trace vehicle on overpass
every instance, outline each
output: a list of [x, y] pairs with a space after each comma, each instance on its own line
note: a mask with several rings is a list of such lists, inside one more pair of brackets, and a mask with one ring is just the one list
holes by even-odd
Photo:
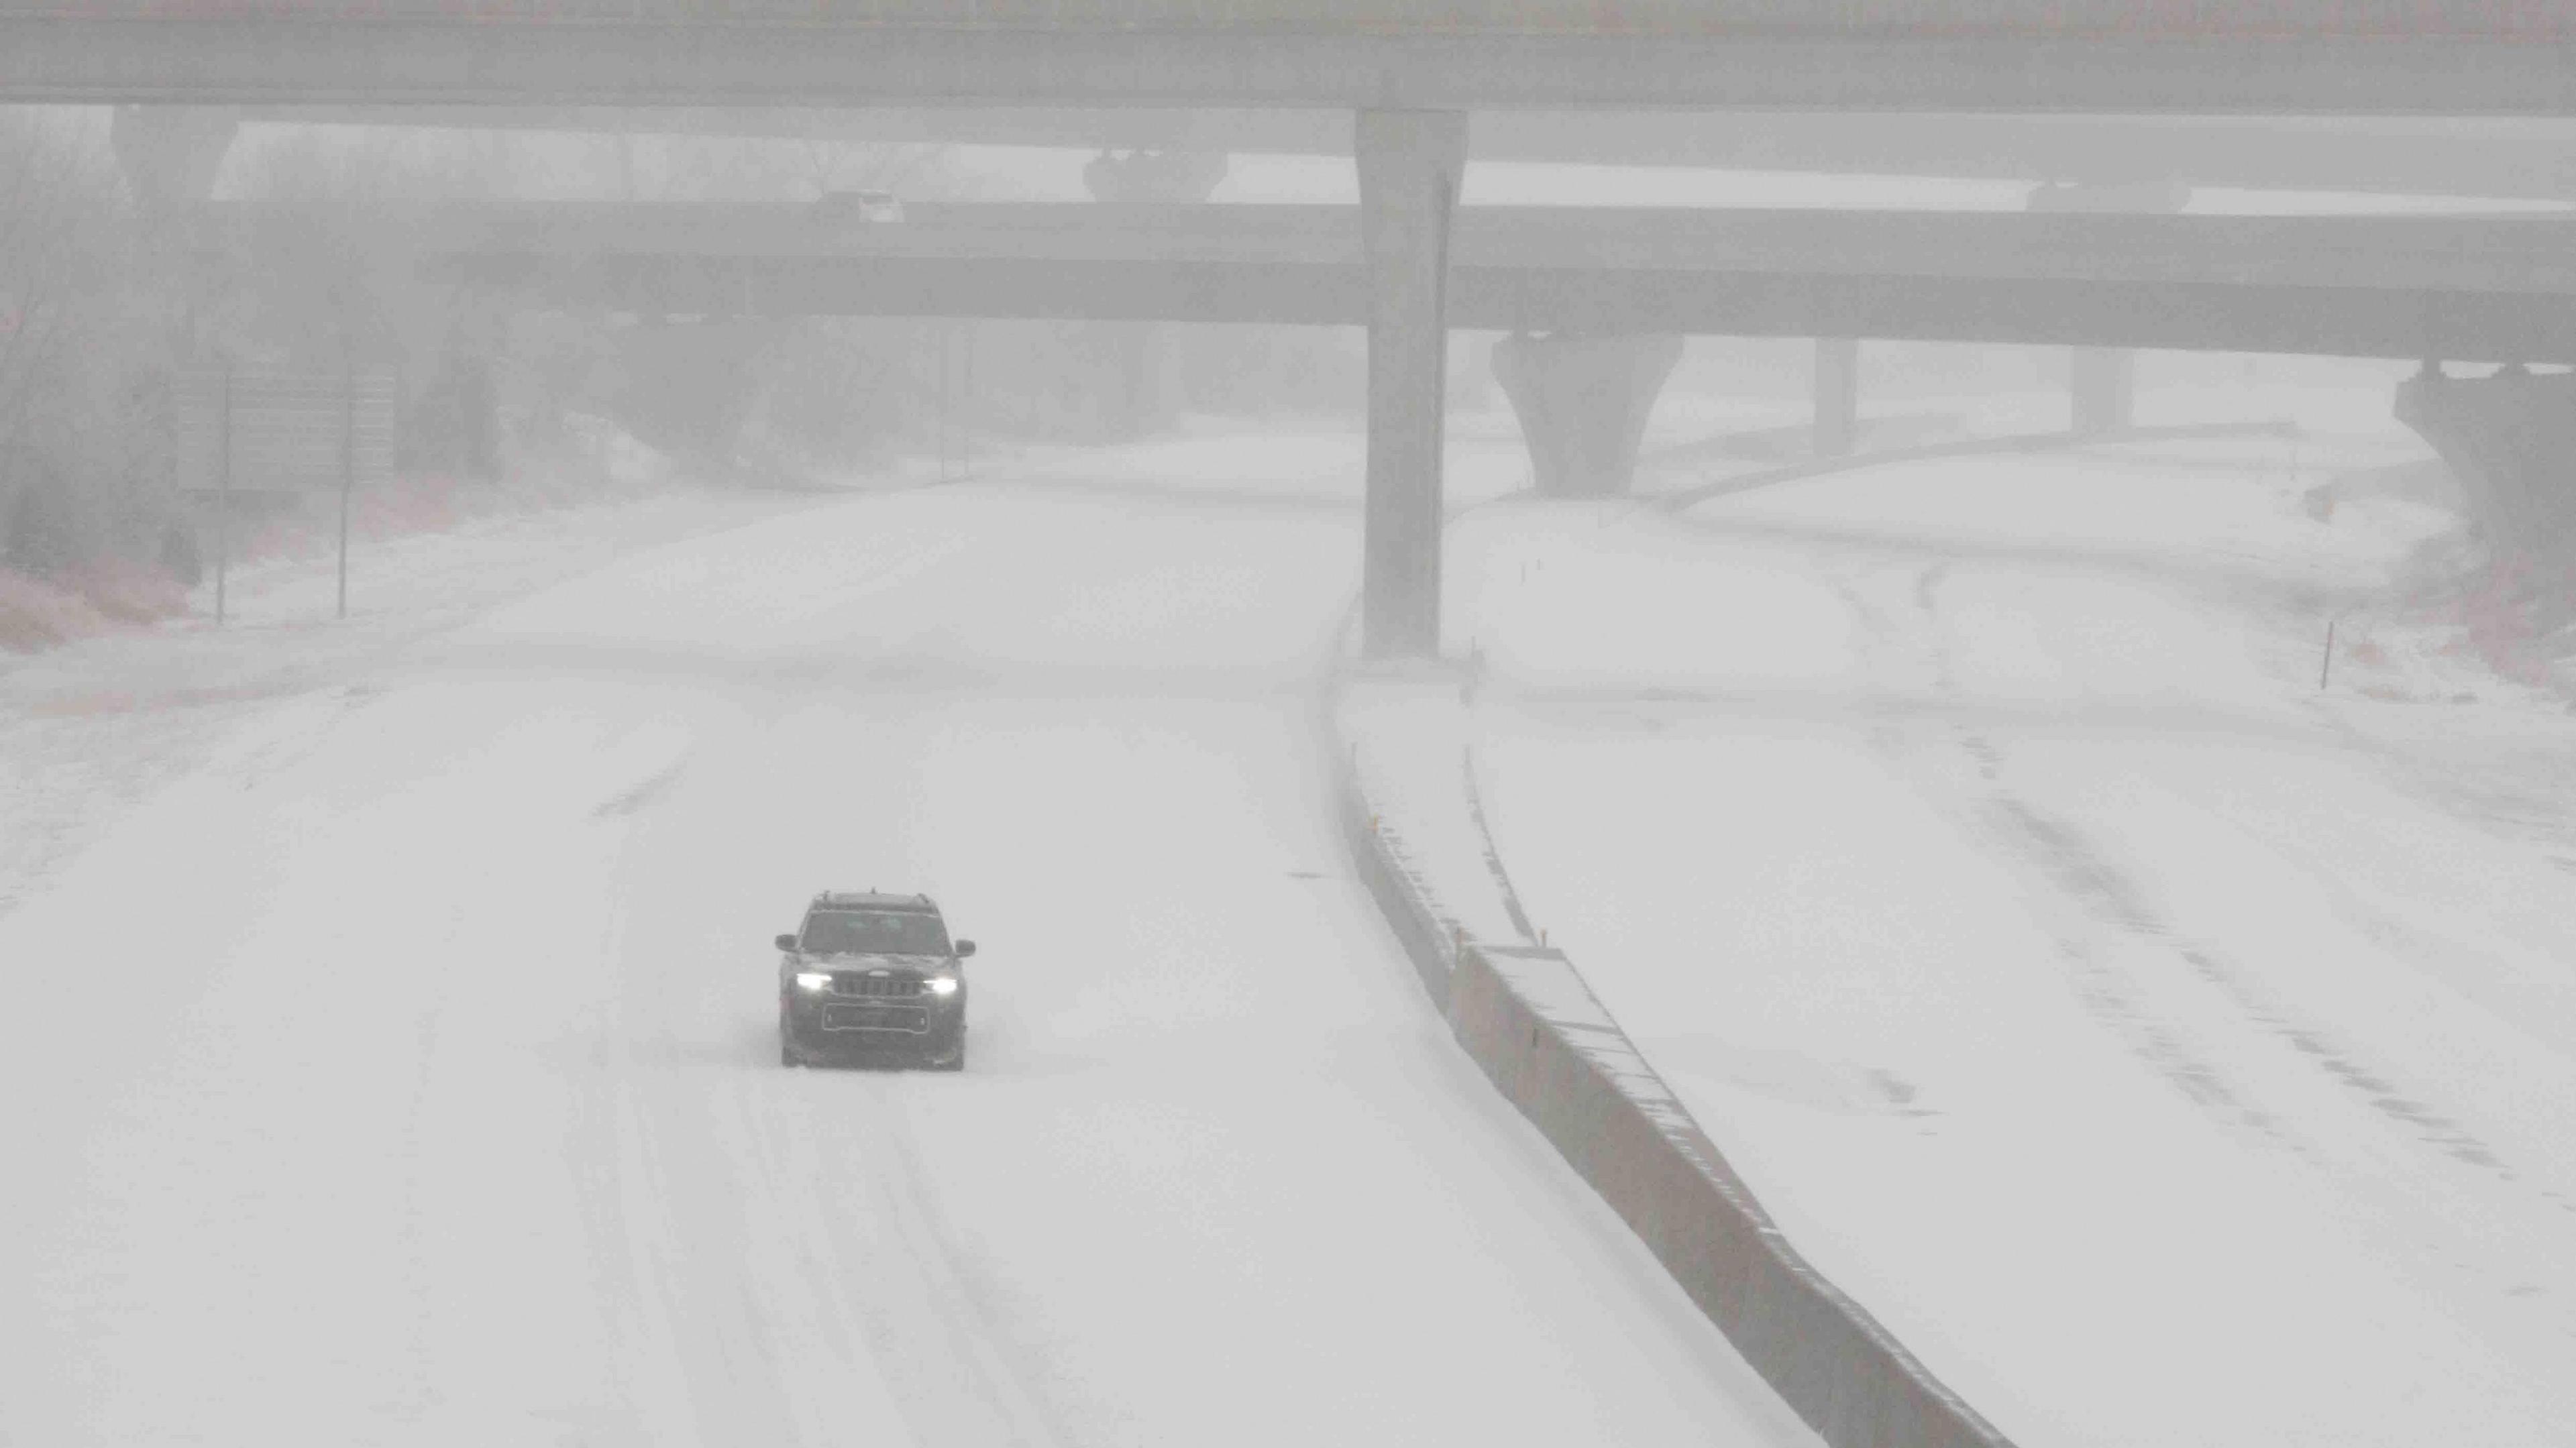
[[902, 203], [894, 194], [881, 190], [831, 191], [817, 199], [813, 206], [812, 215], [817, 221], [828, 224], [901, 222], [904, 218]]
[[779, 1027], [782, 1065], [790, 1067], [825, 1064], [917, 1064], [940, 1070], [962, 1070], [965, 1063], [967, 992], [962, 963], [977, 949], [971, 940], [951, 940], [943, 915], [928, 895], [825, 891], [814, 896], [798, 931], [779, 935]]

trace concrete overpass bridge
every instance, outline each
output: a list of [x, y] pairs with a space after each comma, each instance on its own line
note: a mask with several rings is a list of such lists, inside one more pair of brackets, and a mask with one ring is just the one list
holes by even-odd
[[990, 102], [1469, 110], [1521, 107], [1806, 107], [2117, 113], [2566, 114], [2576, 103], [2562, 46], [2576, 36], [2576, 16], [2529, 0], [2282, 0], [2257, 6], [2213, 0], [1840, 0], [1425, 0], [1392, 9], [1378, 0], [984, 0], [964, 10], [949, 0], [523, 0], [508, 7], [428, 0], [9, 0], [0, 7], [0, 99], [103, 102], [817, 105]]
[[[1903, 211], [1459, 207], [1449, 240], [1445, 324], [1497, 331], [1815, 336], [2576, 364], [2576, 218], [2521, 216], [2283, 217], [1974, 213]], [[626, 310], [753, 315], [854, 315], [1366, 325], [1371, 278], [1358, 206], [912, 204], [901, 223], [833, 223], [795, 204], [539, 203], [405, 207], [379, 219], [371, 249], [410, 256], [427, 274], [560, 304]], [[210, 208], [205, 244], [237, 247], [292, 220], [293, 208], [228, 202]]]
[[[2576, 202], [2576, 122], [2449, 118], [2022, 115], [1939, 113], [1533, 111], [1495, 110], [1476, 114], [1469, 128], [1470, 160], [1516, 163], [1609, 164], [1834, 175], [1893, 175], [2102, 186], [2161, 183], [2192, 187]], [[966, 145], [1194, 153], [1349, 157], [1354, 128], [1349, 113], [1235, 107], [1126, 109], [962, 105], [812, 109], [274, 105], [231, 110], [223, 121], [829, 141], [890, 145]]]
[[[2287, 217], [1463, 207], [1456, 212], [1446, 271], [1445, 326], [1519, 333], [1498, 345], [1497, 368], [1516, 405], [1542, 487], [1595, 494], [1624, 488], [1644, 419], [1685, 334], [1881, 339], [2576, 364], [2576, 218], [2517, 216]], [[360, 243], [373, 255], [405, 255], [423, 276], [543, 307], [732, 316], [832, 315], [1366, 326], [1373, 302], [1362, 211], [1351, 206], [925, 204], [897, 223], [839, 223], [795, 204], [542, 203], [413, 206], [376, 217]], [[2500, 393], [2556, 410], [2552, 389], [2417, 379], [2402, 412], [2457, 459], [2476, 456], [2477, 495], [2497, 527], [2524, 532], [2555, 491], [2542, 476], [2514, 478], [2492, 441]], [[275, 203], [219, 203], [204, 211], [197, 245], [218, 255], [321, 219]], [[1857, 384], [1821, 354], [1818, 436], [1849, 435], [1856, 418]], [[2475, 426], [2444, 411], [2450, 398], [2471, 399]]]
[[[1362, 633], [1372, 655], [1428, 654], [1438, 648], [1441, 416], [1453, 221], [1471, 111], [1664, 109], [2298, 116], [2568, 116], [2576, 113], [2576, 13], [2530, 0], [2276, 0], [2256, 7], [2213, 0], [1839, 0], [1424, 0], [1390, 16], [1381, 0], [981, 0], [962, 20], [954, 0], [522, 0], [506, 9], [437, 0], [0, 0], [0, 102], [673, 106], [1028, 105], [1104, 108], [1223, 106], [1337, 111], [1351, 115], [1371, 395]], [[166, 148], [138, 143], [141, 169], [184, 169], [199, 150], [183, 137]], [[1930, 294], [1926, 278], [1907, 276], [1903, 293]]]

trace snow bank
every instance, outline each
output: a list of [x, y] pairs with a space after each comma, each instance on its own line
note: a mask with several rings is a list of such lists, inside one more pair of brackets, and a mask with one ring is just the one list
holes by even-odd
[[1345, 677], [1331, 711], [1342, 732], [1338, 802], [1352, 858], [1463, 1047], [1498, 1088], [1632, 1228], [1746, 1360], [1834, 1448], [2001, 1444], [2007, 1441], [1798, 1254], [1561, 951], [1536, 942], [1487, 834], [1466, 753], [1463, 711], [1454, 686], [1437, 680]]
[[1489, 821], [1526, 904], [1804, 1252], [2017, 1441], [2071, 1445], [2576, 1443], [2576, 1156], [2576, 834], [2565, 822], [2575, 728], [2563, 708], [2451, 658], [2338, 659], [2318, 688], [2325, 620], [2342, 614], [2339, 648], [2390, 638], [2363, 605], [2391, 592], [2458, 520], [2394, 492], [2312, 509], [2321, 480], [2372, 476], [2405, 441], [2372, 436], [2199, 441], [1861, 470], [1704, 505], [1681, 519], [1490, 508], [1452, 530], [1452, 624], [1490, 663], [1471, 725]]

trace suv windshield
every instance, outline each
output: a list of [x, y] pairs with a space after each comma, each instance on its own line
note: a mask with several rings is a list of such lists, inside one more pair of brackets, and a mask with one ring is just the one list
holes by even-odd
[[807, 917], [801, 937], [802, 950], [812, 954], [892, 954], [947, 955], [950, 946], [941, 919], [921, 912], [816, 910]]

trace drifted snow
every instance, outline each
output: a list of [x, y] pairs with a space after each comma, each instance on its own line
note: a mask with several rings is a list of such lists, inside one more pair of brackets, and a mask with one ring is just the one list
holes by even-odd
[[2321, 517], [2305, 493], [2340, 469], [2384, 468], [2405, 445], [2384, 435], [2117, 448], [1870, 470], [1747, 494], [1687, 511], [1510, 506], [1475, 513], [1453, 534], [1451, 637], [1489, 662], [1470, 729], [1492, 826], [1523, 902], [1683, 1098], [1798, 1248], [2006, 1433], [2030, 1444], [2576, 1442], [2576, 839], [2564, 820], [2575, 732], [2563, 704], [2422, 648], [2381, 663], [2347, 653], [2317, 689], [2326, 619], [2402, 638], [2410, 626], [2382, 601], [2455, 520], [2402, 498], [2358, 496]]

